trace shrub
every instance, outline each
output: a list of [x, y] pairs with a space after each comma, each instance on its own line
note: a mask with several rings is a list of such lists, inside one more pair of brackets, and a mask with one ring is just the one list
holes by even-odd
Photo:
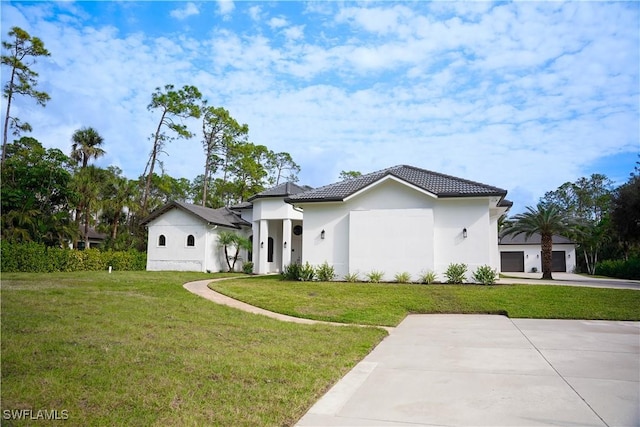
[[312, 281], [315, 277], [315, 268], [307, 262], [303, 265], [299, 263], [294, 263], [289, 265], [284, 268], [283, 273], [283, 279], [293, 281]]
[[354, 283], [359, 281], [360, 280], [358, 271], [353, 273], [348, 273], [344, 275], [344, 280], [348, 282]]
[[411, 282], [411, 277], [410, 273], [406, 272], [401, 272], [403, 273], [397, 273], [394, 277], [395, 282], [400, 283], [407, 283]]
[[105, 270], [111, 265], [115, 270], [128, 271], [135, 271], [146, 270], [146, 253], [133, 250], [127, 251], [103, 251], [99, 249], [89, 249], [81, 251], [66, 248], [50, 247], [33, 242], [25, 243], [13, 243], [1, 241], [1, 268], [3, 272], [38, 272], [42, 273], [57, 272], [92, 271]]
[[484, 285], [491, 285], [495, 284], [497, 276], [497, 271], [493, 270], [490, 266], [484, 265], [477, 268], [472, 277], [475, 281]]
[[254, 265], [253, 262], [247, 261], [249, 262], [244, 262], [242, 266], [242, 271], [246, 274], [252, 274]]
[[299, 280], [302, 281], [313, 281], [315, 277], [316, 272], [314, 267], [307, 262], [305, 264], [301, 266], [300, 271]]
[[460, 263], [462, 264], [450, 263], [446, 271], [445, 275], [447, 279], [447, 283], [454, 284], [463, 284], [466, 280], [466, 274], [467, 268], [466, 264]]
[[334, 267], [329, 265], [326, 261], [316, 269], [316, 273], [318, 280], [323, 281], [333, 281], [336, 275]]
[[640, 278], [640, 258], [631, 258], [627, 260], [606, 260], [601, 262], [596, 265], [596, 274], [604, 276], [626, 279], [639, 280]]
[[430, 270], [420, 275], [422, 276], [419, 277], [419, 282], [422, 283], [428, 284], [432, 284], [436, 281], [437, 277], [436, 273]]
[[366, 274], [367, 280], [368, 282], [375, 283], [379, 283], [382, 279], [384, 275], [384, 273], [379, 271], [374, 270]]
[[283, 280], [298, 281], [300, 276], [300, 271], [301, 267], [300, 263], [293, 263], [284, 267], [283, 272]]

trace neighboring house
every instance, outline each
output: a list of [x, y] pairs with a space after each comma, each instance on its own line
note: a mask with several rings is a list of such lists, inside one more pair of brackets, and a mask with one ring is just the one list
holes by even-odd
[[[373, 270], [383, 272], [385, 280], [392, 280], [397, 273], [408, 272], [414, 278], [427, 271], [435, 271], [442, 281], [444, 273], [450, 263], [466, 263], [470, 273], [483, 264], [499, 270], [500, 266], [497, 225], [498, 218], [510, 208], [511, 202], [504, 200], [507, 190], [410, 166], [401, 165], [315, 189], [286, 183], [253, 196], [244, 203], [222, 211], [181, 203], [172, 203], [155, 212], [143, 222], [149, 227], [148, 269], [191, 269], [197, 271], [217, 271], [222, 268], [220, 250], [216, 243], [216, 229], [233, 229], [252, 240], [254, 249], [241, 257], [254, 263], [254, 272], [259, 274], [280, 272], [293, 262], [309, 263], [316, 266], [325, 262], [334, 267], [339, 280], [348, 274], [359, 273], [361, 278]], [[193, 235], [197, 247], [202, 246], [202, 250], [188, 252], [187, 235]], [[223, 213], [234, 220], [225, 224], [208, 216]], [[167, 239], [163, 248], [158, 244], [161, 233]]]
[[[105, 240], [107, 236], [106, 234], [97, 232], [93, 227], [89, 227], [87, 235], [85, 237], [85, 228], [83, 224], [79, 225], [80, 236], [77, 243], [77, 249], [81, 250], [85, 249], [86, 239], [88, 237], [89, 244], [89, 248], [96, 248], [100, 246]], [[72, 246], [71, 242], [69, 246]]]
[[153, 271], [164, 270], [191, 271], [219, 271], [228, 269], [222, 251], [218, 245], [217, 238], [219, 230], [233, 231], [245, 236], [250, 230], [250, 224], [243, 220], [239, 214], [227, 208], [213, 209], [181, 202], [171, 202], [155, 211], [141, 222], [148, 228], [147, 261], [147, 270]]
[[[541, 260], [541, 238], [540, 234], [534, 234], [528, 238], [523, 234], [502, 236], [499, 241], [499, 246], [502, 272], [542, 272]], [[552, 257], [552, 272], [574, 272], [576, 265], [576, 260], [575, 243], [565, 237], [554, 235], [552, 239], [553, 248]]]

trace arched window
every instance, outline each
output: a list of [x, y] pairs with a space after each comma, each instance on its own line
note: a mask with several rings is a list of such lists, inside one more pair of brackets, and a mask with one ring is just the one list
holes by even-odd
[[[252, 250], [248, 250], [248, 261], [251, 262], [252, 262]], [[251, 247], [253, 247], [253, 236], [252, 234], [249, 238], [250, 244], [251, 242]]]
[[268, 262], [273, 262], [274, 248], [274, 242], [273, 238], [269, 237], [268, 240]]
[[164, 235], [160, 235], [158, 238], [158, 246], [162, 246], [162, 247], [166, 246], [166, 237]]
[[195, 239], [193, 235], [188, 235], [187, 240], [187, 246], [191, 246], [191, 247], [195, 246]]

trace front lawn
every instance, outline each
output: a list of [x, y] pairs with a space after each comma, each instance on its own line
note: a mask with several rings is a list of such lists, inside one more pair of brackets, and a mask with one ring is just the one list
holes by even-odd
[[369, 352], [387, 334], [381, 329], [291, 324], [221, 306], [190, 293], [181, 286], [184, 282], [215, 277], [199, 273], [133, 272], [34, 274], [3, 274], [1, 284], [1, 339], [2, 373], [1, 406], [4, 425], [48, 425], [56, 422], [4, 419], [8, 411], [32, 410], [21, 414], [32, 417], [56, 412], [69, 417], [63, 424], [77, 426], [129, 425], [154, 426], [209, 425], [232, 426], [292, 425], [334, 383]]
[[608, 320], [640, 320], [640, 291], [621, 289], [608, 289], [549, 285], [498, 285], [492, 286], [470, 285], [420, 285], [414, 284], [319, 282], [295, 282], [281, 281], [279, 275], [211, 283], [210, 287], [226, 295], [269, 310], [298, 317], [357, 324], [395, 326], [409, 313], [482, 313], [503, 314], [515, 318], [599, 319]]

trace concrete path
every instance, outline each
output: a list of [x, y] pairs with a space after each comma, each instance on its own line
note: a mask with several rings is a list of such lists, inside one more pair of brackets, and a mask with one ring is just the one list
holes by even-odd
[[318, 401], [299, 422], [299, 426], [640, 426], [640, 322], [511, 319], [501, 316], [479, 315], [410, 315], [364, 359]]
[[[182, 286], [189, 291], [204, 298], [217, 303], [242, 310], [250, 313], [262, 315], [279, 320], [289, 322], [304, 324], [322, 324], [338, 326], [351, 326], [372, 327], [369, 325], [358, 325], [314, 320], [290, 316], [274, 312], [247, 304], [241, 301], [228, 297], [209, 288], [208, 284], [215, 281], [237, 279], [237, 277], [229, 277], [231, 278], [211, 279], [203, 280], [186, 283]], [[383, 326], [378, 327], [390, 331], [394, 328]]]

